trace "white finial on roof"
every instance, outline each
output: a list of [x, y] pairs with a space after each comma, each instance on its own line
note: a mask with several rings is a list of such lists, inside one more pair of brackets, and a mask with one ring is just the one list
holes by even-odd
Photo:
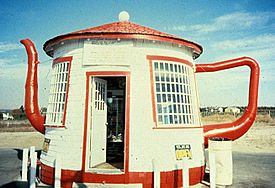
[[119, 16], [119, 21], [122, 22], [127, 21], [125, 22], [129, 21], [130, 16], [129, 16], [128, 12], [124, 11], [122, 11], [121, 13], [120, 11], [118, 18]]

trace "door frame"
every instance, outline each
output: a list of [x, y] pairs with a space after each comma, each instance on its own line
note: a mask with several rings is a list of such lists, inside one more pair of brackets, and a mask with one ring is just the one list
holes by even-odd
[[85, 102], [84, 123], [83, 145], [82, 158], [82, 172], [91, 172], [89, 166], [89, 137], [90, 131], [89, 108], [91, 84], [90, 83], [91, 77], [125, 77], [126, 79], [126, 83], [125, 104], [125, 130], [124, 137], [125, 135], [124, 146], [124, 169], [122, 173], [128, 173], [129, 171], [129, 150], [130, 122], [130, 72], [128, 71], [93, 71], [89, 72], [86, 72], [86, 91]]

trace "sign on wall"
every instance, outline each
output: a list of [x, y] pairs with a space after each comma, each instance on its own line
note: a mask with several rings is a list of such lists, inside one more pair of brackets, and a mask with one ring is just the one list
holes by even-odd
[[49, 145], [51, 140], [46, 138], [45, 137], [44, 142], [42, 147], [42, 151], [46, 153], [47, 153], [49, 149]]
[[192, 159], [192, 152], [191, 145], [189, 144], [175, 144], [175, 154], [176, 160], [181, 160], [185, 158], [190, 159]]

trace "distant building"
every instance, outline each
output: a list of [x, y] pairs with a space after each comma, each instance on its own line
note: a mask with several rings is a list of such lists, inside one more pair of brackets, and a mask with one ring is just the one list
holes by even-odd
[[14, 120], [14, 117], [8, 113], [4, 114], [6, 113], [3, 113], [3, 120], [5, 121], [10, 120]]
[[240, 108], [234, 107], [229, 107], [225, 108], [224, 112], [226, 113], [230, 113], [235, 115], [240, 113], [241, 112]]
[[218, 107], [218, 113], [223, 113], [224, 111], [222, 107]]

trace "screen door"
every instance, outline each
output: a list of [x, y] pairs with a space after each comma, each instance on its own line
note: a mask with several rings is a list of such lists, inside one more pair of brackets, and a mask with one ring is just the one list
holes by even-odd
[[90, 147], [91, 151], [90, 156], [90, 164], [89, 166], [93, 168], [100, 164], [105, 163], [106, 161], [106, 133], [107, 129], [106, 125], [107, 121], [107, 87], [107, 81], [96, 77], [92, 77], [91, 80], [91, 106], [90, 105], [91, 113], [91, 129], [90, 134], [91, 132]]

